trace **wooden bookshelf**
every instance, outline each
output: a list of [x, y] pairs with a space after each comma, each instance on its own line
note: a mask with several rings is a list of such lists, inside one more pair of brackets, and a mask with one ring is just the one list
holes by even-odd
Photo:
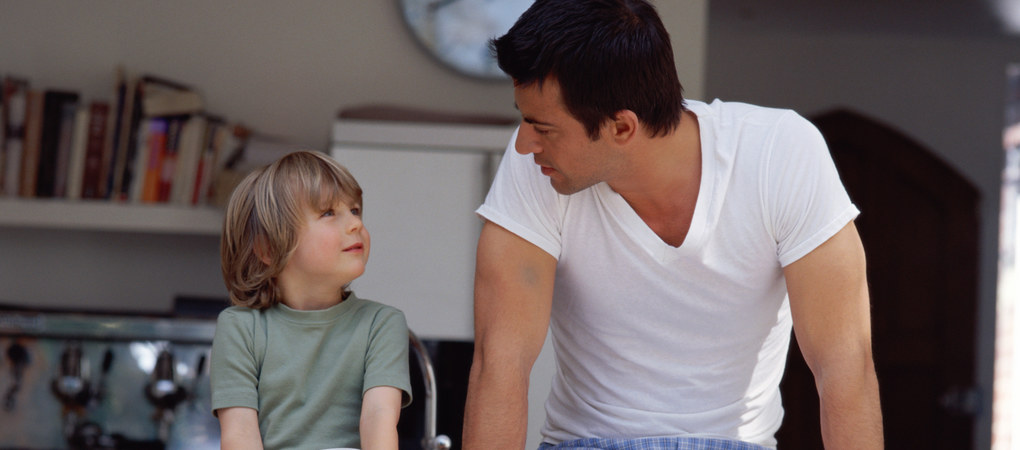
[[84, 230], [118, 232], [139, 232], [163, 234], [202, 235], [220, 235], [224, 213], [220, 208], [183, 206], [156, 204], [121, 203], [99, 200], [93, 201], [85, 200], [0, 198], [0, 227], [15, 227], [45, 229]]

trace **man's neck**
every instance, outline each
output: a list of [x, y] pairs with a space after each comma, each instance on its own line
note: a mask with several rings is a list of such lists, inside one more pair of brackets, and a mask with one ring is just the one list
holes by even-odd
[[689, 111], [685, 111], [679, 127], [667, 136], [643, 139], [635, 149], [627, 176], [609, 183], [612, 188], [622, 196], [649, 227], [665, 242], [678, 247], [684, 240], [689, 229], [700, 186], [701, 172], [701, 149], [700, 130], [696, 116]]

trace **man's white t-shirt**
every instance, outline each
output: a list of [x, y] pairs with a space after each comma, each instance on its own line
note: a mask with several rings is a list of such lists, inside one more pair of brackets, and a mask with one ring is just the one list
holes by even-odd
[[773, 447], [783, 414], [778, 386], [784, 371], [792, 324], [782, 268], [811, 252], [859, 214], [843, 187], [822, 136], [812, 124], [794, 112], [716, 100], [710, 104], [688, 100], [687, 108], [697, 115], [702, 147], [702, 178], [691, 225], [683, 245], [674, 248], [661, 240], [620, 196], [604, 182], [570, 196], [558, 195], [530, 156], [515, 153], [513, 136], [489, 193], [478, 214], [538, 246], [558, 259], [550, 326], [556, 355], [556, 371], [546, 405], [547, 419], [542, 431], [546, 442], [595, 437], [703, 436], [740, 440]]

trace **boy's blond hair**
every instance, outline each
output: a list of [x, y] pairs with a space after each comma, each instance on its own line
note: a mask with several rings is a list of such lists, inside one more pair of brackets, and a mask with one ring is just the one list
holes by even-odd
[[[223, 276], [233, 305], [262, 309], [270, 308], [281, 301], [276, 278], [286, 265], [296, 247], [299, 231], [304, 224], [303, 214], [306, 208], [325, 211], [340, 201], [361, 207], [362, 191], [355, 179], [346, 168], [321, 152], [299, 151], [287, 155], [269, 165], [254, 171], [245, 177], [235, 189], [227, 205], [221, 240], [221, 261]], [[345, 286], [343, 297], [350, 293]]]

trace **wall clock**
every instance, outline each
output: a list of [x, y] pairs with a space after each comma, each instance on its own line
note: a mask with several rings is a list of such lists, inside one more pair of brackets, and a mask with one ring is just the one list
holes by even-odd
[[398, 0], [406, 23], [422, 46], [444, 64], [460, 73], [473, 77], [485, 79], [504, 79], [508, 78], [498, 67], [488, 45], [490, 40], [503, 34], [514, 24], [519, 16], [532, 4], [534, 0]]

